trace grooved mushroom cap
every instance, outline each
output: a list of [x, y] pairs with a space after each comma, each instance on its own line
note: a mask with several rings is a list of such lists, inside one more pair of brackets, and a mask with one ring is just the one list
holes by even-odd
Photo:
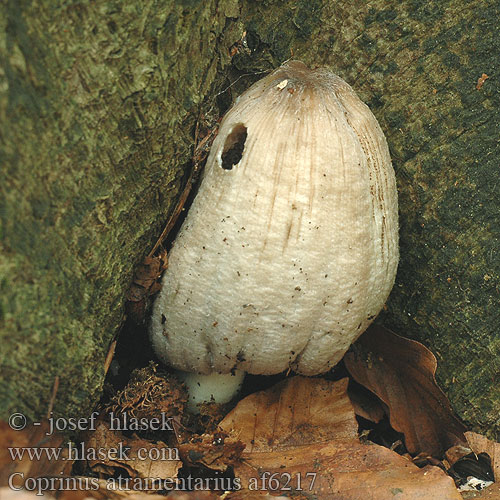
[[151, 333], [154, 349], [163, 361], [181, 370], [203, 373], [227, 373], [236, 368], [255, 374], [275, 374], [290, 368], [301, 374], [312, 375], [327, 371], [339, 361], [352, 342], [365, 330], [381, 309], [393, 285], [398, 259], [397, 193], [394, 174], [385, 138], [374, 116], [344, 81], [326, 69], [309, 70], [302, 62], [291, 61], [256, 83], [241, 96], [224, 118], [210, 152], [201, 186], [169, 256], [169, 266], [163, 278], [162, 289], [154, 305]]

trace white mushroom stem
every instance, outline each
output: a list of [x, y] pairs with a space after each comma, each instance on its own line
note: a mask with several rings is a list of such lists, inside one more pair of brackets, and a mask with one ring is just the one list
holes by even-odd
[[213, 402], [218, 403], [227, 403], [237, 395], [243, 382], [245, 376], [245, 372], [241, 370], [236, 370], [232, 373], [224, 374], [214, 373], [207, 375], [178, 371], [178, 375], [188, 388], [189, 399], [188, 400], [188, 410], [192, 413], [199, 413], [199, 405], [203, 403]]

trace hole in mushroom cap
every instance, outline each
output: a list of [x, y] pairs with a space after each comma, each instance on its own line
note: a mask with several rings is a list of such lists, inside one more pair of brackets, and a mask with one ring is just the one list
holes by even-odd
[[226, 138], [221, 156], [221, 167], [226, 170], [231, 170], [233, 166], [238, 164], [242, 157], [245, 143], [247, 136], [247, 128], [242, 123], [238, 123], [233, 128], [231, 132]]

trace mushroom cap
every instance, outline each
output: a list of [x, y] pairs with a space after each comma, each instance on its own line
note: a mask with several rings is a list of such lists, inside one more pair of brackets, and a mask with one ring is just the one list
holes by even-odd
[[374, 116], [347, 83], [327, 69], [310, 70], [301, 62], [292, 60], [249, 88], [226, 114], [213, 143], [199, 190], [169, 255], [169, 265], [162, 282], [162, 289], [154, 305], [150, 331], [154, 349], [161, 360], [178, 369], [201, 373], [227, 373], [236, 368], [255, 374], [275, 374], [290, 368], [306, 376], [326, 372], [339, 361], [352, 342], [366, 329], [381, 309], [393, 285], [398, 261], [398, 221], [396, 182], [385, 137]]

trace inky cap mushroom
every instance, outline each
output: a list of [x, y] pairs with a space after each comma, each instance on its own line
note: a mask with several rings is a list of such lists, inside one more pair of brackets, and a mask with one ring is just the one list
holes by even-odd
[[385, 137], [373, 114], [344, 81], [327, 69], [310, 70], [302, 62], [292, 61], [282, 66], [247, 90], [224, 117], [208, 158], [202, 183], [169, 255], [169, 266], [163, 278], [162, 289], [154, 305], [151, 328], [153, 346], [160, 359], [179, 370], [201, 374], [228, 374], [236, 369], [255, 374], [274, 374], [290, 369], [305, 375], [319, 374], [331, 369], [379, 313], [393, 285], [398, 261], [398, 231], [396, 182]]

